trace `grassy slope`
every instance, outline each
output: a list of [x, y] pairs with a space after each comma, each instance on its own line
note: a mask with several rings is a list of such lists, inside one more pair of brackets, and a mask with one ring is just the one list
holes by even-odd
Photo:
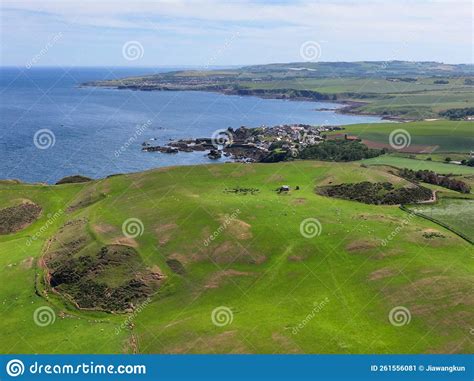
[[[44, 207], [44, 216], [24, 231], [0, 238], [0, 291], [2, 322], [1, 352], [67, 353], [72, 352], [132, 352], [134, 340], [142, 353], [170, 352], [371, 353], [472, 352], [473, 348], [466, 332], [472, 319], [472, 284], [474, 268], [470, 259], [472, 246], [450, 232], [429, 221], [415, 217], [384, 247], [379, 243], [402, 224], [407, 214], [396, 207], [371, 206], [342, 200], [334, 200], [315, 195], [314, 186], [330, 182], [396, 180], [382, 168], [362, 168], [357, 164], [295, 162], [261, 165], [231, 164], [160, 169], [144, 173], [113, 177], [99, 182], [57, 186], [0, 185], [0, 206], [11, 203], [12, 198], [28, 198]], [[43, 328], [37, 327], [32, 320], [33, 310], [48, 303], [34, 293], [34, 266], [29, 268], [22, 261], [32, 256], [38, 259], [44, 241], [64, 222], [78, 215], [89, 217], [89, 228], [99, 242], [106, 243], [121, 236], [121, 225], [129, 217], [139, 218], [144, 224], [144, 234], [137, 238], [138, 250], [147, 264], [158, 266], [169, 276], [165, 287], [134, 319], [133, 333], [125, 329], [115, 332], [126, 317], [97, 313], [79, 313], [53, 295], [49, 302], [59, 316], [54, 324]], [[79, 191], [89, 194], [91, 190], [107, 195], [85, 209], [62, 214], [32, 246], [26, 247], [27, 236], [37, 232], [51, 213], [77, 202]], [[411, 309], [412, 319], [409, 325], [397, 328], [388, 322], [389, 310], [401, 305]], [[211, 323], [211, 311], [218, 306], [228, 306], [234, 314], [233, 323], [219, 328]], [[323, 226], [321, 236], [309, 239], [303, 237], [298, 230], [303, 219], [318, 218]], [[224, 229], [207, 248], [203, 240], [221, 225], [223, 216], [238, 211], [237, 220]], [[169, 257], [178, 258], [186, 267], [186, 276], [172, 274], [165, 261]], [[257, 195], [239, 195], [223, 192], [224, 188], [236, 186], [260, 188]], [[329, 301], [296, 335], [291, 332], [326, 297]], [[423, 229], [439, 229], [447, 238], [423, 239]], [[282, 183], [302, 188], [280, 196], [273, 190]], [[238, 277], [221, 272], [230, 269], [241, 272]]]
[[363, 160], [360, 162], [369, 165], [387, 165], [399, 168], [406, 168], [414, 170], [431, 170], [440, 174], [469, 175], [474, 175], [474, 167], [463, 166], [454, 164], [448, 164], [440, 162], [422, 160], [420, 159], [413, 159], [388, 155], [383, 155], [378, 157]]
[[345, 126], [344, 133], [356, 135], [363, 139], [389, 144], [389, 137], [391, 132], [397, 129], [404, 129], [411, 135], [411, 145], [420, 145], [439, 146], [435, 152], [463, 152], [468, 153], [474, 146], [474, 123], [466, 121], [449, 121], [439, 120], [441, 121], [419, 122], [414, 122], [399, 124], [391, 123], [367, 124], [360, 124]]
[[396, 115], [414, 119], [437, 118], [440, 111], [452, 108], [472, 107], [474, 103], [472, 95], [472, 87], [464, 84], [464, 78], [447, 78], [449, 84], [434, 84], [435, 78], [420, 78], [415, 82], [392, 82], [382, 78], [322, 78], [318, 79], [308, 78], [302, 78], [294, 80], [279, 80], [268, 82], [242, 82], [241, 85], [251, 88], [262, 88], [267, 89], [284, 88], [317, 91], [326, 94], [336, 94], [339, 99], [367, 102], [358, 110], [365, 113], [381, 115]]
[[437, 204], [429, 205], [430, 204], [411, 206], [410, 209], [427, 216], [443, 222], [454, 228], [455, 230], [464, 234], [469, 238], [474, 241], [474, 200], [448, 199], [441, 199]]

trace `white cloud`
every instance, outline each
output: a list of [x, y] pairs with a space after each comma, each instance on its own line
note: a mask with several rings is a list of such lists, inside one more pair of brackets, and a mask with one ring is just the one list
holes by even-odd
[[[232, 32], [239, 31], [239, 39], [235, 42], [236, 48], [246, 42], [248, 50], [256, 49], [259, 43], [261, 51], [270, 46], [280, 50], [280, 60], [297, 59], [297, 46], [308, 39], [325, 40], [325, 59], [340, 59], [342, 50], [352, 52], [358, 47], [363, 50], [356, 58], [374, 59], [380, 51], [380, 59], [402, 50], [405, 45], [421, 47], [423, 54], [423, 44], [427, 45], [425, 53], [426, 59], [453, 58], [451, 51], [454, 46], [462, 50], [457, 56], [472, 59], [472, 5], [470, 1], [388, 1], [367, 0], [363, 1], [304, 1], [283, 3], [239, 1], [174, 1], [76, 0], [50, 1], [20, 1], [2, 0], [2, 10], [16, 10], [9, 13], [8, 27], [1, 27], [18, 40], [34, 40], [25, 30], [41, 35], [41, 31], [63, 28], [67, 28], [78, 43], [89, 35], [108, 34], [107, 38], [121, 41], [126, 34], [144, 40], [154, 41], [157, 50], [166, 44], [192, 39], [205, 50], [220, 44]], [[447, 51], [445, 55], [439, 50], [443, 48]], [[433, 47], [439, 46], [434, 54]], [[366, 51], [370, 47], [375, 50]], [[354, 56], [345, 58], [351, 60]]]

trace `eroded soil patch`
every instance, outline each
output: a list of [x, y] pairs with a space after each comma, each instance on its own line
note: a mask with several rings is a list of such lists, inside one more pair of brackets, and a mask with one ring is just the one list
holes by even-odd
[[0, 234], [8, 234], [16, 232], [21, 230], [25, 228], [34, 222], [40, 216], [42, 209], [40, 206], [31, 202], [24, 202], [22, 204], [2, 209], [0, 209]]
[[47, 271], [46, 280], [52, 290], [64, 296], [79, 308], [83, 309], [100, 310], [115, 312], [130, 311], [157, 291], [164, 277], [160, 269], [146, 267], [139, 254], [133, 247], [116, 244], [101, 246], [89, 235], [86, 228], [88, 220], [83, 219], [70, 221], [62, 227], [48, 245], [42, 262]]

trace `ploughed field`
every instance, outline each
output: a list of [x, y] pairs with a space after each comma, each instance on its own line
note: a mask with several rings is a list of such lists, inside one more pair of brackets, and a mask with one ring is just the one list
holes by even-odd
[[[474, 347], [470, 332], [474, 315], [472, 245], [448, 229], [426, 219], [408, 214], [396, 205], [376, 205], [343, 198], [329, 197], [318, 190], [342, 184], [367, 182], [384, 185], [363, 185], [374, 192], [392, 192], [415, 187], [408, 181], [399, 177], [392, 167], [313, 161], [296, 161], [271, 164], [229, 164], [165, 168], [141, 173], [114, 176], [96, 181], [50, 186], [0, 182], [0, 217], [6, 226], [0, 238], [0, 301], [2, 339], [0, 345], [2, 353], [388, 353], [472, 353]], [[442, 205], [453, 197], [472, 197], [423, 183], [424, 188], [436, 189]], [[9, 223], [10, 208], [27, 204], [35, 207]], [[48, 307], [49, 320], [38, 323], [38, 312]], [[352, 193], [358, 186], [343, 188]], [[472, 226], [472, 219], [465, 219], [464, 224]], [[279, 189], [286, 184], [290, 190]]]

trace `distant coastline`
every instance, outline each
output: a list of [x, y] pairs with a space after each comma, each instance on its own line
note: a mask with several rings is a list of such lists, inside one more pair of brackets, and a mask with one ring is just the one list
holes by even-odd
[[[33, 68], [25, 75], [18, 69], [2, 70], [3, 90], [0, 127], [4, 133], [0, 158], [4, 166], [0, 177], [6, 179], [18, 179], [23, 182], [53, 184], [63, 177], [79, 174], [95, 179], [104, 178], [112, 174], [141, 172], [152, 168], [225, 162], [227, 158], [212, 160], [203, 152], [193, 152], [170, 155], [142, 152], [142, 142], [163, 146], [173, 140], [206, 137], [210, 137], [215, 131], [228, 128], [274, 126], [279, 124], [342, 125], [381, 122], [380, 118], [374, 117], [343, 115], [333, 112], [314, 111], [320, 108], [331, 108], [336, 105], [326, 102], [285, 102], [270, 99], [264, 100], [253, 97], [224, 96], [214, 92], [183, 91], [179, 93], [163, 92], [133, 92], [86, 88], [79, 89], [78, 85], [85, 82], [102, 81], [107, 78], [141, 76], [144, 69], [122, 69], [111, 75], [109, 68], [70, 69], [67, 76], [62, 69]], [[34, 143], [34, 136], [40, 130], [50, 130], [51, 145], [39, 150]], [[18, 124], [20, 115], [25, 115]], [[43, 96], [47, 91], [48, 97]]]

